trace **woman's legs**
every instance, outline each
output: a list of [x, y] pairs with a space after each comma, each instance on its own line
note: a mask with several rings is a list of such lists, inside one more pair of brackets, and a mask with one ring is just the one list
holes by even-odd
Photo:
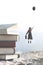
[[31, 43], [31, 39], [30, 40], [29, 38], [28, 43]]

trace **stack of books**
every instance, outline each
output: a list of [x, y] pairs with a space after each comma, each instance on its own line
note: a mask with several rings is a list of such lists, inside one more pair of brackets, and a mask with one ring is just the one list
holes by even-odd
[[0, 55], [1, 57], [0, 58], [3, 58], [3, 55], [5, 58], [5, 55], [11, 55], [15, 53], [16, 42], [17, 42], [19, 35], [17, 34], [13, 34], [9, 31], [13, 30], [11, 29], [15, 30], [15, 26], [18, 26], [15, 24], [4, 24], [0, 25]]

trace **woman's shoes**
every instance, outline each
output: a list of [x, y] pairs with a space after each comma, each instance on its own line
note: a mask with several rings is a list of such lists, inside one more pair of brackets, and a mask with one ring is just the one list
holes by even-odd
[[29, 41], [28, 42], [29, 44]]
[[[28, 42], [29, 44], [29, 41]], [[31, 44], [31, 41], [30, 42]]]

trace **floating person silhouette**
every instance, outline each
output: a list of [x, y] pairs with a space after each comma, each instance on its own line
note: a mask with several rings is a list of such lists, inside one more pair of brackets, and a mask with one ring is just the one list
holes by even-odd
[[[28, 44], [30, 42], [31, 43], [32, 38], [33, 40], [32, 33], [33, 32], [31, 32], [33, 28], [29, 27], [29, 28], [25, 36], [25, 40], [26, 39], [28, 39]], [[27, 38], [27, 34], [28, 34], [28, 38]]]

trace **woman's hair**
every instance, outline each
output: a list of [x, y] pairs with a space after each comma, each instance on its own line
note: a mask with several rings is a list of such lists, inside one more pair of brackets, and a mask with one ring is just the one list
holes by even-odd
[[28, 28], [31, 29], [31, 27]]

